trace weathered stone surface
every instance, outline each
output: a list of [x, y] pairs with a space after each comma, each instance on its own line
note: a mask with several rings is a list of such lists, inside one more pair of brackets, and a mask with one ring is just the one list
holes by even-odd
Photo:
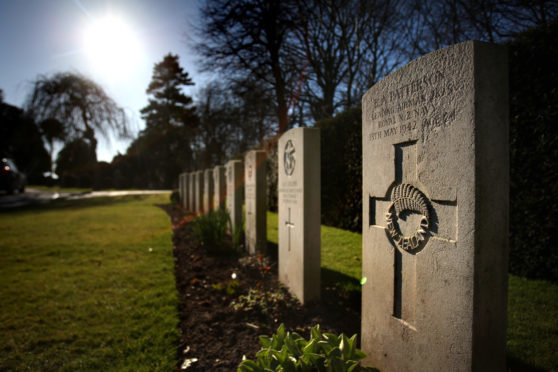
[[213, 208], [214, 192], [214, 188], [213, 169], [206, 169], [204, 172], [204, 182], [203, 205], [203, 213], [209, 213]]
[[183, 195], [184, 188], [183, 190], [184, 173], [180, 173], [178, 177], [178, 185], [179, 201], [181, 205], [183, 203], [184, 193]]
[[189, 186], [188, 179], [189, 173], [182, 173], [181, 189], [182, 189], [181, 195], [181, 199], [182, 205], [184, 209], [188, 210], [189, 206], [188, 201], [189, 203], [188, 198], [187, 196], [189, 192]]
[[215, 209], [220, 209], [225, 207], [226, 187], [225, 171], [225, 167], [218, 165], [213, 170], [214, 195], [213, 205]]
[[231, 160], [226, 163], [226, 174], [227, 194], [226, 199], [227, 209], [230, 215], [233, 230], [243, 227], [242, 207], [244, 200], [244, 163], [240, 160]]
[[267, 218], [266, 181], [266, 155], [265, 151], [257, 151], [253, 150], [248, 152], [245, 156], [245, 186], [246, 220], [245, 234], [246, 236], [246, 250], [252, 254], [259, 252], [265, 251], [267, 243]]
[[313, 128], [294, 128], [283, 134], [278, 143], [278, 187], [279, 279], [303, 303], [320, 300], [320, 279], [321, 249], [320, 226], [321, 208], [320, 201], [321, 191], [320, 144], [320, 130]]
[[506, 336], [508, 229], [508, 96], [506, 51], [503, 47], [477, 42], [467, 42], [439, 50], [409, 63], [372, 87], [363, 98], [363, 275], [367, 280], [362, 289], [362, 347], [368, 356], [365, 363], [385, 371], [501, 371], [505, 369], [505, 340]]
[[195, 208], [194, 212], [197, 216], [203, 214], [203, 205], [204, 183], [204, 171], [196, 171], [194, 174], [195, 191], [194, 196], [194, 204]]
[[188, 206], [187, 211], [194, 213], [195, 211], [195, 178], [195, 172], [190, 172], [187, 177], [188, 189], [188, 193], [187, 197], [188, 201]]

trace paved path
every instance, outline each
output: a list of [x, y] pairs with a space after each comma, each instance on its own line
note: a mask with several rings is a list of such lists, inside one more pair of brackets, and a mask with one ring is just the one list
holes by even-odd
[[57, 192], [27, 188], [25, 193], [16, 193], [11, 195], [3, 193], [0, 193], [0, 208], [13, 208], [27, 205], [47, 203], [53, 200], [72, 200], [97, 197], [106, 197], [130, 195], [155, 194], [164, 193], [170, 193], [170, 190], [136, 190], [104, 191], [82, 192]]

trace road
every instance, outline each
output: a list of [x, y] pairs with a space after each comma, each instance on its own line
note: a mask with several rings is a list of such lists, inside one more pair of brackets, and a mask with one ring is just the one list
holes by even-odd
[[47, 203], [56, 200], [71, 200], [98, 197], [105, 197], [129, 195], [154, 194], [171, 192], [168, 190], [132, 190], [128, 191], [124, 190], [116, 191], [97, 191], [81, 193], [83, 192], [59, 192], [42, 190], [27, 188], [25, 193], [17, 193], [10, 195], [0, 191], [0, 208], [11, 208], [29, 205]]

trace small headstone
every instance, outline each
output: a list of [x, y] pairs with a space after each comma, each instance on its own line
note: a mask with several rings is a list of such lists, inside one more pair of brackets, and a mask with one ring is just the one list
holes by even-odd
[[267, 244], [267, 211], [266, 188], [266, 152], [254, 150], [248, 152], [245, 156], [245, 201], [246, 225], [245, 229], [246, 241], [246, 250], [251, 254], [265, 251]]
[[367, 280], [362, 288], [362, 349], [367, 355], [366, 363], [384, 371], [504, 371], [505, 367], [508, 249], [508, 194], [509, 186], [507, 53], [504, 47], [478, 42], [466, 42], [436, 51], [411, 62], [373, 86], [363, 97], [363, 275]]
[[279, 266], [279, 280], [286, 285], [289, 290], [303, 303], [320, 300], [320, 279], [321, 249], [320, 226], [321, 210], [320, 201], [321, 193], [320, 142], [320, 134], [319, 129], [311, 128], [294, 128], [283, 134], [278, 143], [278, 220], [279, 248], [278, 252]]
[[204, 174], [204, 181], [203, 204], [203, 213], [209, 213], [213, 208], [214, 193], [213, 174], [213, 169], [207, 169], [203, 172]]
[[204, 171], [196, 171], [195, 174], [195, 180], [194, 178], [195, 188], [194, 202], [195, 208], [194, 212], [197, 216], [203, 214], [203, 205], [204, 183]]
[[215, 209], [221, 209], [225, 207], [226, 186], [225, 171], [225, 166], [218, 165], [213, 169], [214, 191], [214, 197], [213, 204]]
[[239, 228], [242, 228], [242, 207], [244, 200], [244, 168], [242, 160], [231, 160], [226, 163], [226, 176], [227, 192], [226, 199], [227, 209], [230, 215], [233, 231]]
[[194, 213], [195, 213], [196, 209], [195, 200], [195, 188], [196, 190], [195, 181], [196, 179], [195, 172], [191, 172], [189, 173], [188, 174], [187, 181], [189, 185], [188, 189], [188, 193], [187, 197], [188, 201], [188, 207], [187, 211]]
[[181, 204], [182, 204], [184, 196], [183, 191], [184, 191], [183, 188], [184, 174], [182, 173], [180, 173], [178, 177], [178, 186], [179, 200]]
[[188, 210], [189, 207], [188, 202], [189, 185], [188, 180], [189, 173], [183, 173], [182, 176], [182, 180], [181, 185], [182, 191], [181, 195], [182, 195], [181, 199], [182, 205], [185, 210]]

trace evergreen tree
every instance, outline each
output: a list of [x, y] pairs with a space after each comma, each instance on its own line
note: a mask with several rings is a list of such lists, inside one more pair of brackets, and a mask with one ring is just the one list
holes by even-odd
[[130, 147], [139, 157], [141, 162], [150, 187], [170, 187], [176, 183], [176, 175], [191, 166], [193, 160], [191, 148], [193, 136], [198, 121], [196, 116], [192, 98], [183, 93], [182, 88], [194, 85], [192, 80], [179, 64], [179, 57], [170, 53], [164, 57], [163, 61], [155, 64], [152, 79], [146, 91], [151, 97], [148, 105], [141, 110], [142, 117], [146, 123], [146, 127], [135, 142]]

